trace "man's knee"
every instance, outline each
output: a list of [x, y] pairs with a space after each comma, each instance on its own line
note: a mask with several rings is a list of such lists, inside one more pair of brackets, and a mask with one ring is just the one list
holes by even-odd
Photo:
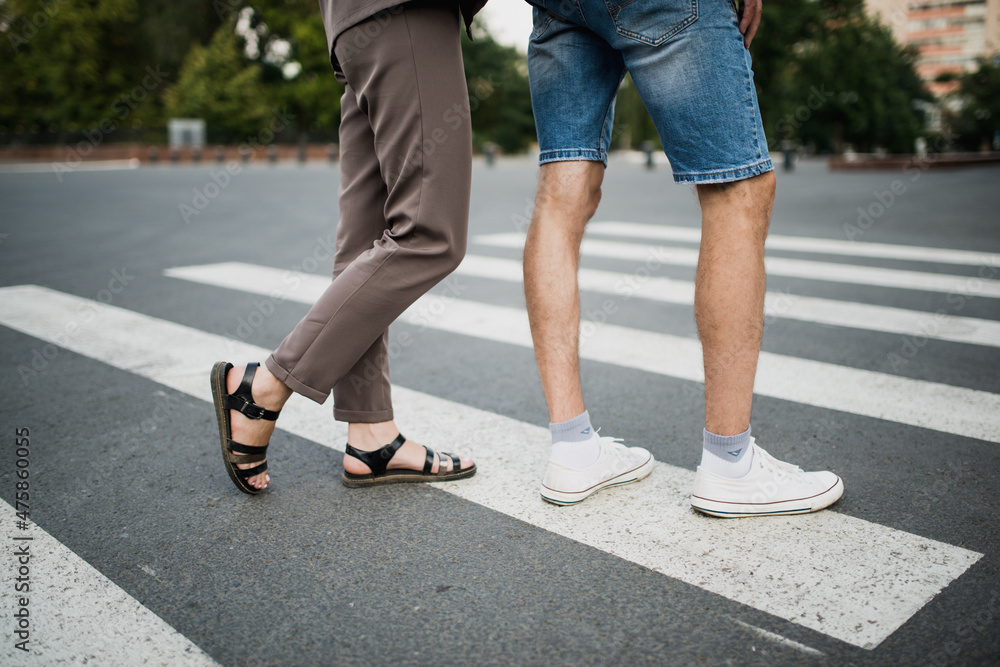
[[535, 201], [536, 208], [546, 212], [560, 213], [565, 217], [586, 222], [595, 214], [601, 199], [601, 187], [603, 179], [604, 167], [602, 163], [586, 161], [550, 162], [542, 166]]
[[724, 231], [728, 234], [737, 234], [741, 232], [754, 236], [762, 246], [767, 235], [771, 213], [776, 191], [776, 180], [773, 172], [769, 171], [751, 178], [729, 183], [698, 185], [698, 192], [703, 211], [703, 230], [708, 228], [709, 232]]

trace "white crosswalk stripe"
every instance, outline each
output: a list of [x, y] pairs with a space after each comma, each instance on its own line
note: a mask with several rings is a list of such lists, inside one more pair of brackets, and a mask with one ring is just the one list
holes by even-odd
[[[767, 249], [847, 256], [974, 266], [1000, 266], [1000, 254], [974, 251], [840, 240], [788, 236], [769, 234], [766, 244]], [[614, 221], [590, 222], [587, 227], [588, 234], [659, 241], [677, 241], [698, 243], [700, 239], [700, 229], [693, 228]]]
[[[1000, 443], [1000, 395], [969, 389], [765, 352], [760, 355], [755, 394], [902, 423]], [[581, 327], [581, 358], [698, 382], [704, 381], [700, 345], [697, 340], [612, 325], [585, 322]], [[400, 319], [415, 325], [530, 348], [532, 343], [525, 311], [430, 294], [417, 301]], [[165, 273], [173, 277], [312, 304], [328, 285], [330, 279], [238, 263], [173, 268]]]
[[[411, 428], [445, 442], [477, 442], [474, 453], [482, 471], [468, 482], [439, 485], [442, 490], [728, 598], [863, 648], [874, 648], [980, 558], [981, 554], [830, 511], [763, 521], [720, 521], [694, 514], [687, 505], [693, 472], [660, 462], [648, 481], [588, 500], [585, 513], [553, 507], [540, 501], [535, 490], [544, 460], [546, 429], [399, 387], [394, 393], [398, 416]], [[239, 360], [262, 359], [266, 350], [159, 319], [34, 286], [0, 288], [0, 324], [210, 402], [206, 370], [219, 358]], [[343, 440], [345, 428], [331, 429], [328, 410], [296, 395], [286, 406], [279, 427], [328, 446]], [[465, 310], [463, 303], [444, 303], [445, 311]], [[629, 507], [627, 523], [622, 521], [621, 507]], [[436, 313], [433, 301], [420, 304]], [[726, 568], [714, 567], [721, 560], [731, 565]]]
[[[766, 317], [790, 319], [815, 323], [995, 347], [1000, 347], [1000, 322], [970, 317], [966, 317], [796, 295], [789, 292], [768, 292], [765, 301]], [[578, 275], [580, 290], [619, 296], [692, 306], [694, 299], [694, 282], [652, 276], [649, 271], [626, 273], [581, 268]], [[459, 274], [517, 283], [522, 282], [522, 270], [520, 261], [469, 254], [455, 272]]]
[[[13, 538], [31, 538], [13, 543], [29, 553], [28, 590], [23, 593], [29, 604], [29, 634], [25, 652], [15, 648], [14, 634], [6, 636], [0, 651], [0, 663], [7, 665], [101, 664], [106, 665], [154, 664], [205, 667], [217, 665], [209, 656], [135, 599], [38, 526], [29, 523], [29, 529], [15, 533]], [[0, 584], [5, 594], [5, 617], [13, 614], [16, 568], [5, 564], [0, 573]], [[0, 517], [13, 517], [16, 509], [0, 499]]]
[[[994, 257], [984, 265], [988, 270], [988, 277], [955, 275], [904, 270], [768, 256], [765, 261], [768, 275], [803, 279], [945, 293], [958, 295], [1000, 298], [1000, 281], [992, 278], [1000, 267], [1000, 262]], [[693, 267], [697, 265], [698, 249], [609, 241], [601, 239], [584, 239], [581, 249], [582, 256], [638, 261], [657, 266], [662, 264]], [[482, 245], [518, 249], [523, 248], [524, 236], [518, 233], [503, 233], [476, 237], [475, 242]]]

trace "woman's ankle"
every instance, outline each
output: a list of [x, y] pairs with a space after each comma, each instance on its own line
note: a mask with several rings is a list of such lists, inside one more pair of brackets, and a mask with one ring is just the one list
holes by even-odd
[[263, 363], [258, 368], [252, 387], [252, 394], [256, 402], [266, 408], [274, 410], [280, 410], [294, 392], [275, 377]]
[[380, 448], [393, 441], [399, 432], [393, 421], [374, 423], [348, 423], [348, 442], [356, 448], [366, 451], [371, 451]]

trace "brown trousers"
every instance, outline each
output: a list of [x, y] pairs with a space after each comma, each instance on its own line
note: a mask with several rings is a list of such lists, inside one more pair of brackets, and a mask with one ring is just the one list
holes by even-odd
[[336, 76], [346, 87], [341, 103], [340, 148], [341, 156], [340, 213], [332, 283], [314, 306], [266, 361], [267, 368], [290, 389], [322, 404], [333, 390], [336, 420], [361, 423], [382, 422], [393, 418], [389, 377], [389, 325], [414, 301], [459, 266], [466, 248], [471, 180], [471, 131], [468, 95], [461, 52], [457, 8], [446, 2], [407, 3], [370, 18], [342, 33], [334, 47], [340, 70]]

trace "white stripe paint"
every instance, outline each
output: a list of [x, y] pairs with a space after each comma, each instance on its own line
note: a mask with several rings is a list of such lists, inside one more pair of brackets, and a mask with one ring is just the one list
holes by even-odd
[[[762, 351], [755, 384], [756, 394], [1000, 443], [1000, 395], [987, 392], [831, 364]], [[704, 382], [700, 344], [697, 340], [618, 326], [585, 321], [581, 327], [581, 358], [698, 382]], [[414, 325], [530, 348], [532, 344], [526, 313], [522, 310], [429, 294], [419, 300], [399, 318]], [[165, 272], [167, 276], [312, 304], [329, 284], [329, 278], [238, 263], [173, 268]], [[294, 280], [299, 289], [288, 290]]]
[[136, 158], [117, 160], [79, 162], [71, 166], [68, 161], [73, 156], [67, 155], [67, 162], [63, 163], [58, 162], [32, 163], [14, 163], [0, 165], [0, 173], [53, 173], [61, 177], [67, 173], [79, 171], [109, 171], [138, 169], [140, 165], [140, 160]]
[[[995, 347], [1000, 347], [1000, 322], [996, 321], [803, 296], [782, 292], [767, 292], [765, 299], [766, 316], [823, 324]], [[648, 269], [631, 273], [623, 273], [581, 268], [577, 274], [580, 290], [616, 295], [625, 299], [634, 298], [692, 306], [694, 298], [694, 282], [652, 276]], [[455, 272], [459, 274], [518, 283], [522, 282], [521, 261], [469, 254]]]
[[[15, 509], [0, 499], [0, 522], [5, 525], [4, 561], [0, 577], [4, 600], [3, 610], [4, 626], [0, 665], [45, 665], [68, 664], [120, 665], [154, 664], [158, 665], [215, 666], [216, 662], [185, 637], [41, 528], [30, 523], [28, 530], [14, 530]], [[12, 616], [21, 593], [14, 590], [16, 563], [12, 554], [22, 545], [28, 545], [30, 589], [24, 596], [28, 598], [30, 633], [27, 653], [15, 649]], [[15, 540], [19, 537], [32, 537], [30, 541]]]
[[[393, 408], [408, 434], [432, 447], [450, 449], [454, 443], [468, 443], [481, 472], [464, 482], [436, 485], [440, 489], [695, 586], [863, 648], [873, 649], [983, 555], [978, 553], [830, 511], [809, 515], [728, 521], [699, 516], [688, 507], [693, 472], [660, 462], [647, 481], [596, 495], [578, 508], [560, 508], [541, 502], [536, 490], [544, 466], [548, 429], [395, 386]], [[0, 288], [0, 324], [210, 402], [208, 375], [213, 361], [226, 358], [234, 361], [263, 359], [269, 351], [162, 320], [35, 286]], [[339, 450], [347, 432], [342, 424], [332, 424], [328, 409], [296, 395], [286, 404], [278, 427]], [[282, 475], [280, 451], [275, 451], [271, 461], [273, 484], [294, 483]]]
[[[993, 266], [1000, 265], [1000, 254], [974, 251], [829, 239], [777, 235], [770, 234], [766, 244], [767, 249], [849, 256], [976, 266], [984, 265]], [[612, 221], [588, 223], [587, 233], [605, 236], [646, 239], [653, 241], [675, 241], [700, 243], [701, 230], [694, 228]]]
[[812, 657], [823, 657], [825, 654], [818, 650], [785, 637], [779, 634], [771, 632], [762, 628], [734, 619], [737, 624], [753, 632], [759, 636], [782, 646], [796, 650]]
[[[766, 257], [765, 262], [768, 275], [833, 282], [957, 294], [961, 295], [1000, 298], [1000, 280], [938, 273], [932, 273], [774, 257]], [[598, 239], [585, 239], [580, 250], [584, 256], [639, 261], [653, 267], [664, 264], [693, 267], [697, 265], [698, 249], [607, 241]], [[479, 245], [523, 249], [524, 235], [512, 232], [474, 237], [474, 242]], [[999, 263], [989, 265], [990, 275], [997, 275]]]

